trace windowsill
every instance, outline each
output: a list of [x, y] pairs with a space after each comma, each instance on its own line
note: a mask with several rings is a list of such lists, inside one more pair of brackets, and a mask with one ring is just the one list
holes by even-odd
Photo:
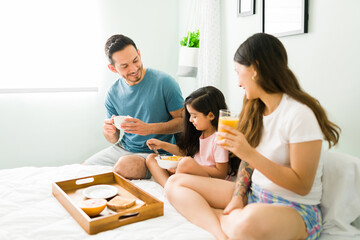
[[0, 94], [17, 93], [41, 93], [60, 92], [98, 92], [98, 87], [66, 87], [62, 88], [3, 88], [1, 89], [0, 87]]

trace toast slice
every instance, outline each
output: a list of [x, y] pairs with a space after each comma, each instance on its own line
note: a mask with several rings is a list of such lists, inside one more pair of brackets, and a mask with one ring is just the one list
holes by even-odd
[[107, 207], [111, 209], [112, 210], [116, 211], [121, 210], [128, 208], [129, 208], [135, 205], [136, 201], [135, 199], [131, 199], [118, 196], [115, 197], [107, 202]]

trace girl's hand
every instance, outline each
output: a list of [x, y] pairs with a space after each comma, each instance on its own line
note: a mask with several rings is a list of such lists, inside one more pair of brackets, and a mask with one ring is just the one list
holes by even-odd
[[230, 214], [233, 210], [237, 209], [241, 209], [245, 206], [247, 201], [247, 197], [245, 195], [244, 199], [241, 197], [233, 197], [224, 210], [224, 215], [226, 215]]
[[156, 139], [153, 138], [148, 140], [147, 141], [146, 143], [150, 150], [153, 150], [153, 148], [158, 149], [162, 149], [162, 145], [163, 141]]
[[238, 130], [231, 127], [225, 125], [221, 125], [221, 128], [227, 131], [228, 132], [218, 132], [217, 134], [225, 139], [220, 140], [217, 143], [225, 149], [232, 152], [238, 157], [241, 159], [245, 159], [250, 154], [253, 149], [248, 142], [243, 134], [239, 131]]

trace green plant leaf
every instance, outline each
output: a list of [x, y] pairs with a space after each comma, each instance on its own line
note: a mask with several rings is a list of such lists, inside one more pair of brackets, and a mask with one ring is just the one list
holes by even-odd
[[[188, 47], [192, 47], [199, 48], [200, 37], [200, 33], [198, 29], [197, 31], [189, 32], [188, 32], [187, 36], [184, 37], [182, 41], [180, 41], [180, 45], [183, 46], [187, 46], [188, 41], [189, 43]], [[188, 35], [190, 38], [189, 42], [188, 40]]]

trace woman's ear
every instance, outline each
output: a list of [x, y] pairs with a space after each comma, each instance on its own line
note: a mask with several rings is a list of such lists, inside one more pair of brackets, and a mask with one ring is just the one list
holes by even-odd
[[108, 64], [108, 67], [112, 72], [117, 73], [116, 69], [115, 69], [114, 65], [110, 64]]
[[253, 72], [252, 79], [256, 79], [257, 77], [257, 71], [253, 65], [251, 65], [251, 68]]
[[258, 79], [257, 78], [257, 71], [254, 70], [254, 72], [252, 78], [254, 80]]

